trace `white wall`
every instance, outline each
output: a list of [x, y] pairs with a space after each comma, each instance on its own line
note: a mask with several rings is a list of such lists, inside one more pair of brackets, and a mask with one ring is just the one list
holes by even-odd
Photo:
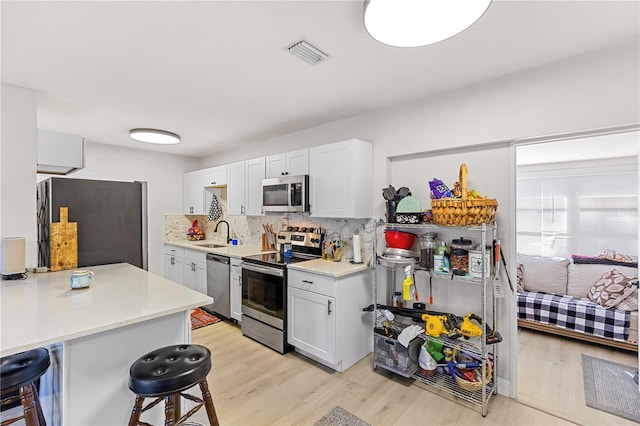
[[[640, 123], [640, 44], [636, 41], [545, 66], [509, 75], [502, 78], [410, 103], [356, 116], [259, 143], [205, 159], [200, 164], [201, 168], [280, 152], [353, 138], [374, 142], [374, 216], [384, 218], [384, 202], [380, 191], [390, 183], [396, 187], [403, 186], [410, 177], [396, 173], [399, 169], [391, 166], [391, 156], [396, 161], [436, 155], [441, 151], [454, 154], [439, 157], [435, 170], [407, 163], [406, 173], [413, 174], [413, 191], [424, 190], [433, 176], [449, 181], [457, 175], [460, 163], [473, 161], [475, 148], [481, 145], [562, 133]], [[481, 192], [497, 198], [499, 235], [505, 254], [510, 253], [511, 216], [509, 212], [513, 183], [509, 177], [514, 166], [506, 149], [501, 149], [480, 164], [474, 164], [470, 169], [471, 179], [482, 183]], [[506, 339], [499, 349], [503, 360], [507, 358], [513, 324], [501, 324], [500, 330]], [[515, 371], [511, 368], [501, 368], [500, 376], [509, 384]], [[510, 312], [512, 299], [506, 298], [497, 308], [504, 313]], [[511, 392], [503, 387], [500, 392]]]
[[25, 267], [37, 267], [37, 234], [35, 185], [36, 181], [37, 115], [37, 98], [34, 92], [13, 86], [2, 84], [1, 89], [1, 119], [0, 160], [0, 196], [1, 200], [0, 223], [0, 237], [24, 237], [26, 245]]
[[134, 149], [119, 148], [109, 145], [87, 142], [85, 147], [86, 157], [85, 169], [76, 174], [68, 175], [72, 177], [124, 181], [146, 181], [148, 185], [148, 246], [149, 272], [164, 276], [164, 249], [163, 245], [164, 239], [163, 218], [166, 213], [179, 213], [183, 212], [182, 197], [184, 172], [196, 169], [197, 159]]

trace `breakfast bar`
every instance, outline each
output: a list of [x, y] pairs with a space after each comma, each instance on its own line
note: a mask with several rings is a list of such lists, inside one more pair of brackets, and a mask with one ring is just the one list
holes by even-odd
[[71, 271], [31, 274], [26, 280], [4, 281], [0, 284], [0, 356], [6, 356], [40, 347], [49, 348], [52, 366], [44, 377], [41, 395], [50, 424], [75, 425], [103, 425], [126, 424], [134, 401], [134, 395], [128, 388], [128, 375], [131, 364], [142, 355], [154, 349], [173, 344], [191, 343], [190, 309], [212, 303], [211, 298], [141, 269], [123, 263], [88, 267], [94, 274], [90, 287], [72, 290], [70, 284]]

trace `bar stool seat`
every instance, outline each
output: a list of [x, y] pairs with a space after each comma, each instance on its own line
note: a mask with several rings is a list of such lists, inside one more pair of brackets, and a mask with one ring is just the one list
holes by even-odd
[[5, 357], [0, 360], [0, 391], [2, 398], [0, 405], [4, 407], [10, 405], [19, 399], [22, 406], [22, 415], [3, 421], [0, 425], [8, 425], [23, 418], [27, 426], [35, 426], [46, 425], [39, 399], [37, 390], [33, 383], [45, 373], [51, 364], [48, 350], [44, 348], [39, 348]]
[[[129, 422], [130, 426], [141, 424], [140, 415], [160, 402], [165, 399], [165, 425], [173, 425], [181, 423], [205, 405], [211, 426], [218, 425], [218, 421], [206, 378], [211, 369], [211, 355], [209, 349], [200, 345], [183, 344], [163, 347], [145, 354], [133, 363], [130, 369], [129, 382], [129, 388], [136, 394], [136, 398]], [[196, 406], [181, 417], [180, 396], [195, 402]], [[198, 384], [202, 393], [202, 399], [182, 392]], [[156, 397], [154, 401], [143, 407], [145, 397]]]

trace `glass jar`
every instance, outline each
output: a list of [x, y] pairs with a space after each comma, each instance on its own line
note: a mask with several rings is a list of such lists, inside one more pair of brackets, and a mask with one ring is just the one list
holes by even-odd
[[435, 233], [425, 233], [420, 236], [419, 247], [420, 247], [419, 260], [420, 266], [428, 270], [433, 270], [433, 257], [438, 247], [437, 234]]
[[450, 256], [450, 266], [454, 275], [467, 275], [469, 270], [469, 265], [468, 260], [469, 250], [473, 248], [473, 242], [470, 240], [462, 238], [452, 240]]

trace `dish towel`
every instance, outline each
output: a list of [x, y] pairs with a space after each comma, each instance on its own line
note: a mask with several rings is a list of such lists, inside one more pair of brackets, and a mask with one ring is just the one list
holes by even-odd
[[212, 196], [212, 200], [209, 212], [208, 220], [211, 221], [217, 221], [221, 216], [222, 212], [219, 201], [216, 195], [214, 193]]

